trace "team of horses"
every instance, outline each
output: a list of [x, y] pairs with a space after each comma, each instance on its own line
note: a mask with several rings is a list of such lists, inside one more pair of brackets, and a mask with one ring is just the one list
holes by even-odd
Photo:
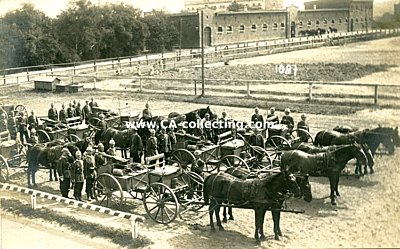
[[[313, 145], [305, 143], [295, 144], [289, 150], [282, 152], [280, 172], [264, 174], [249, 172], [243, 169], [231, 168], [224, 172], [213, 173], [206, 177], [203, 186], [205, 203], [209, 205], [210, 229], [215, 230], [213, 215], [215, 214], [217, 225], [221, 231], [223, 228], [219, 213], [221, 207], [224, 207], [224, 217], [223, 221], [227, 221], [225, 206], [229, 211], [230, 219], [234, 219], [231, 208], [243, 208], [255, 210], [255, 230], [254, 237], [258, 243], [265, 238], [263, 226], [266, 211], [270, 210], [273, 218], [275, 239], [279, 239], [282, 234], [280, 227], [280, 215], [283, 210], [283, 202], [291, 196], [302, 198], [309, 203], [312, 199], [311, 186], [307, 175], [321, 175], [329, 178], [331, 204], [336, 205], [336, 196], [338, 196], [339, 175], [351, 159], [356, 159], [356, 173], [362, 174], [362, 166], [364, 166], [364, 173], [368, 173], [367, 168], [373, 174], [374, 157], [380, 144], [392, 155], [396, 147], [400, 146], [398, 128], [382, 127], [357, 131], [350, 129], [323, 130], [317, 133]], [[40, 165], [54, 169], [64, 147], [68, 148], [73, 157], [78, 150], [84, 153], [90, 141], [86, 139], [75, 143], [66, 143], [61, 141], [34, 145], [29, 151], [27, 158], [30, 165]], [[111, 137], [115, 140], [117, 147], [126, 148], [130, 146], [132, 129], [120, 130], [111, 127], [105, 130], [96, 131], [95, 144], [101, 142], [107, 147]], [[193, 121], [203, 118], [207, 112], [214, 118], [214, 113], [208, 107], [184, 114], [172, 113], [166, 117], [158, 116], [142, 121], [155, 121], [159, 126], [164, 119], [169, 122], [178, 120]], [[150, 135], [148, 127], [137, 128], [144, 143]]]

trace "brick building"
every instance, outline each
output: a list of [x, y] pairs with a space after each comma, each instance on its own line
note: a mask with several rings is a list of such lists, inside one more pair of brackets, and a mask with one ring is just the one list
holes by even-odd
[[218, 11], [212, 9], [206, 8], [200, 11], [175, 14], [171, 15], [170, 17], [180, 33], [180, 42], [179, 46], [182, 48], [197, 48], [201, 46], [201, 20], [203, 20], [204, 36], [204, 42], [205, 46], [210, 46], [225, 45], [243, 42], [252, 42], [309, 35], [323, 34], [327, 32], [363, 31], [371, 29], [373, 12], [372, 6], [374, 0], [320, 0], [320, 1], [305, 2], [305, 10], [299, 10], [296, 6], [291, 6], [285, 9], [242, 11], [238, 12]]
[[394, 4], [394, 15], [396, 16], [400, 16], [400, 3], [396, 4]]
[[[196, 12], [197, 10], [204, 9], [208, 8], [217, 11], [227, 11], [228, 6], [232, 4], [233, 0], [186, 0], [184, 3], [184, 10], [190, 12]], [[242, 5], [249, 9], [271, 10], [276, 9], [283, 9], [283, 0], [236, 0], [237, 3]]]

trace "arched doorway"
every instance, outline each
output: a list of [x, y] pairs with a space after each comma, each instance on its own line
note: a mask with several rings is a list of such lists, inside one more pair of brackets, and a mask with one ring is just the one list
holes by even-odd
[[204, 46], [211, 46], [211, 28], [209, 27], [205, 27], [204, 30]]
[[290, 28], [291, 32], [291, 37], [295, 37], [296, 35], [296, 25], [294, 21], [292, 21], [291, 24]]
[[353, 32], [354, 30], [354, 19], [351, 19], [350, 22], [350, 32]]

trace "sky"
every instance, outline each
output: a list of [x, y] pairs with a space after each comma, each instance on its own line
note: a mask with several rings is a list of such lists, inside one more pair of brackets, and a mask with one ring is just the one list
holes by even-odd
[[[67, 8], [68, 0], [0, 0], [0, 16], [11, 10], [16, 9], [20, 7], [22, 3], [32, 3], [38, 9], [44, 12], [51, 17], [55, 17]], [[150, 11], [153, 9], [164, 9], [174, 13], [180, 12], [184, 5], [184, 0], [91, 0], [94, 4], [102, 3], [122, 3], [131, 4], [135, 7], [142, 9], [145, 12]], [[293, 4], [302, 8], [304, 0], [284, 0], [284, 7], [289, 6]], [[374, 0], [374, 4], [386, 2], [391, 0]]]

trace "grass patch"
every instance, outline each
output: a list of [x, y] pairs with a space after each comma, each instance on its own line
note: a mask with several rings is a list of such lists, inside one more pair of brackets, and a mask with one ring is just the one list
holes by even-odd
[[151, 240], [146, 237], [140, 235], [138, 239], [132, 242], [131, 231], [127, 230], [106, 227], [98, 224], [80, 220], [70, 216], [45, 208], [33, 210], [29, 204], [25, 204], [18, 200], [8, 199], [1, 198], [1, 208], [6, 212], [31, 219], [42, 219], [59, 225], [81, 233], [90, 236], [91, 238], [100, 237], [108, 239], [118, 245], [130, 248], [141, 248], [152, 244]]

